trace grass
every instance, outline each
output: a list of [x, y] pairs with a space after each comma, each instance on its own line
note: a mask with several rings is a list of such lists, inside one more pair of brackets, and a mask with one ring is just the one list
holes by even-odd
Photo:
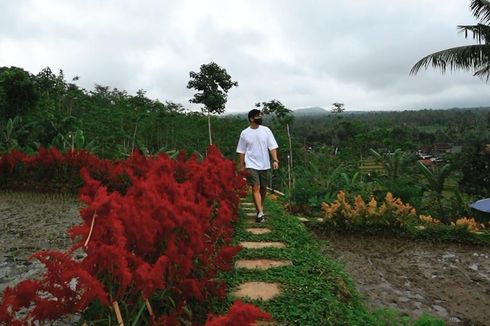
[[[412, 321], [406, 317], [402, 317], [395, 311], [382, 309], [372, 313], [367, 310], [354, 286], [352, 279], [345, 272], [341, 264], [323, 254], [319, 243], [296, 217], [285, 213], [279, 202], [267, 201], [266, 210], [270, 218], [259, 227], [267, 227], [271, 229], [272, 233], [260, 235], [254, 235], [244, 231], [248, 226], [244, 221], [243, 215], [236, 229], [234, 243], [237, 244], [242, 241], [279, 241], [287, 243], [287, 249], [268, 248], [264, 249], [243, 249], [235, 259], [260, 258], [292, 260], [293, 265], [261, 271], [257, 270], [236, 269], [222, 275], [231, 291], [241, 283], [251, 281], [263, 281], [280, 283], [283, 291], [281, 295], [266, 302], [256, 301], [250, 301], [271, 314], [274, 321], [281, 325], [443, 325], [442, 322], [426, 316], [417, 321]], [[223, 313], [229, 307], [235, 298], [229, 295], [227, 301], [215, 307], [218, 313]]]

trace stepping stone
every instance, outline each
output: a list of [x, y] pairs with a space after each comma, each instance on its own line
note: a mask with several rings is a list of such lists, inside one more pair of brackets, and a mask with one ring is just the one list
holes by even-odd
[[324, 218], [317, 218], [318, 223], [319, 222], [323, 222], [324, 220]]
[[267, 301], [277, 296], [281, 293], [281, 290], [278, 283], [256, 282], [247, 282], [241, 284], [235, 292], [231, 293], [235, 296], [243, 299], [247, 297], [253, 300], [260, 300]]
[[276, 322], [272, 321], [259, 321], [261, 320], [257, 321], [253, 324], [251, 325], [256, 326], [277, 326], [278, 324]]
[[242, 202], [241, 205], [244, 206], [249, 207], [254, 206], [254, 204], [250, 202]]
[[292, 261], [288, 260], [281, 260], [261, 259], [258, 259], [254, 260], [239, 260], [235, 262], [235, 268], [254, 269], [266, 270], [272, 268], [277, 267], [288, 266], [292, 265]]
[[245, 214], [245, 216], [250, 217], [254, 217], [255, 218], [257, 214], [256, 214], [255, 210], [254, 212], [250, 212]]
[[299, 220], [302, 222], [309, 222], [309, 219], [302, 217], [298, 217], [298, 221]]
[[286, 248], [285, 244], [281, 242], [240, 242], [239, 245], [244, 248], [251, 249], [271, 248]]
[[258, 235], [263, 234], [270, 233], [273, 231], [267, 228], [248, 228], [244, 230], [248, 231], [247, 232]]

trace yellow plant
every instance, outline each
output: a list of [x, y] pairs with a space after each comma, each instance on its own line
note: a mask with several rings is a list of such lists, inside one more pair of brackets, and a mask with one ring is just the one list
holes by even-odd
[[384, 201], [378, 209], [378, 202], [373, 198], [366, 204], [360, 195], [356, 196], [354, 200], [353, 204], [349, 203], [344, 192], [340, 191], [335, 201], [332, 204], [322, 203], [322, 208], [326, 219], [333, 219], [338, 222], [342, 222], [350, 221], [356, 223], [380, 223], [388, 225], [395, 224], [403, 224], [407, 218], [415, 218], [416, 214], [415, 209], [408, 204], [404, 204], [399, 198], [395, 198], [391, 193], [387, 193]]
[[462, 218], [457, 219], [455, 223], [451, 223], [452, 225], [461, 226], [465, 226], [467, 227], [469, 231], [476, 232], [480, 230], [480, 228], [482, 228], [485, 226], [481, 224], [479, 224], [472, 218], [462, 217]]
[[438, 225], [436, 224], [441, 224], [441, 221], [437, 219], [433, 218], [429, 215], [420, 215], [419, 218], [422, 222], [429, 224], [433, 224]]

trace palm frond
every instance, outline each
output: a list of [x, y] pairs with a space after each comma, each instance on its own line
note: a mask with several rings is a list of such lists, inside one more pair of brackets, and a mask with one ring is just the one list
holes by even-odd
[[488, 65], [479, 70], [477, 70], [474, 74], [474, 76], [476, 76], [482, 79], [485, 79], [487, 83], [488, 82], [490, 78], [490, 64], [488, 64]]
[[[447, 69], [454, 70], [467, 70], [465, 71], [473, 70], [477, 71], [487, 67], [490, 60], [490, 45], [478, 44], [480, 45], [473, 45], [457, 47], [436, 52], [425, 57], [418, 61], [412, 68], [410, 72], [411, 75], [416, 75], [421, 68], [426, 69], [431, 66], [434, 68], [439, 68], [443, 74]], [[487, 77], [482, 73], [479, 77]]]
[[463, 32], [465, 36], [465, 38], [469, 38], [468, 37], [469, 32], [471, 32], [474, 40], [476, 40], [479, 44], [486, 43], [487, 40], [490, 40], [490, 26], [483, 24], [479, 24], [477, 25], [458, 25], [458, 28], [459, 32]]
[[490, 20], [490, 1], [486, 0], [472, 0], [470, 7], [472, 13], [475, 17], [479, 18], [482, 23], [489, 22]]

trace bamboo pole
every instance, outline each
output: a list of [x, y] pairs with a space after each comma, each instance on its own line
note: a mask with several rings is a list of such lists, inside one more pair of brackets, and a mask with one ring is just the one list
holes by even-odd
[[96, 211], [94, 211], [94, 212], [89, 233], [87, 238], [84, 244], [84, 247], [87, 248], [88, 244], [92, 234], [95, 222], [96, 216]]
[[120, 310], [119, 306], [117, 301], [113, 301], [113, 303], [112, 303], [116, 316], [117, 321], [119, 326], [124, 326], [124, 324]]
[[145, 304], [149, 313], [149, 314], [153, 321], [154, 318], [154, 314], [152, 308], [148, 299], [146, 299], [145, 302]]

